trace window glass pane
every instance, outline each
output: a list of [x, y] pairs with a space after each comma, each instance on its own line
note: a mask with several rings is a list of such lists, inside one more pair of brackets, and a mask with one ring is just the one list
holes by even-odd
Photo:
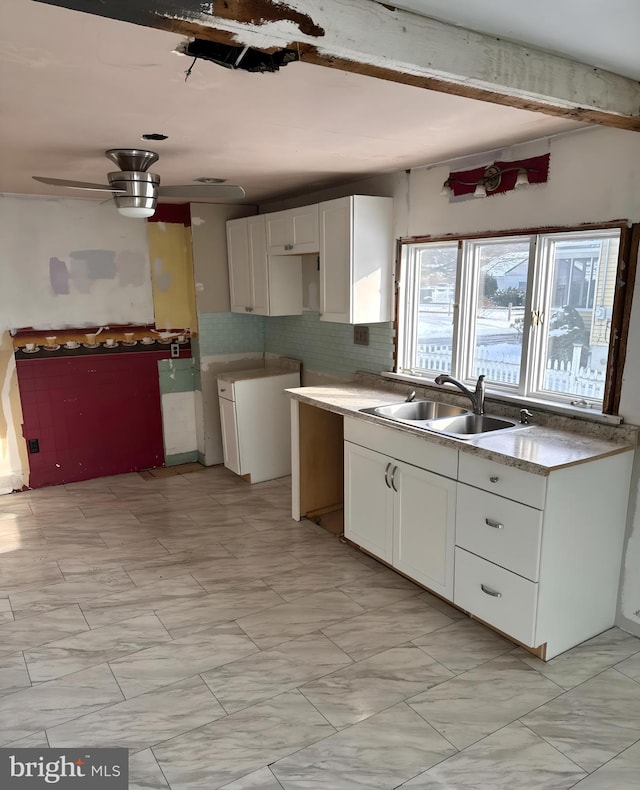
[[443, 245], [437, 244], [416, 248], [416, 270], [418, 299], [417, 322], [417, 340], [414, 364], [415, 368], [431, 371], [450, 371], [452, 362], [454, 308], [458, 247], [456, 243]]
[[619, 248], [619, 231], [615, 233], [566, 237], [550, 242], [549, 251], [551, 268], [550, 301], [542, 328], [544, 333], [543, 349], [543, 391], [576, 396], [576, 399], [593, 399], [602, 401], [604, 390]]
[[519, 386], [525, 306], [529, 266], [530, 244], [529, 236], [518, 239], [493, 240], [473, 244], [473, 252], [477, 275], [477, 288], [475, 292], [475, 320], [473, 326], [470, 353], [470, 369], [473, 377], [484, 374], [488, 382], [515, 387]]

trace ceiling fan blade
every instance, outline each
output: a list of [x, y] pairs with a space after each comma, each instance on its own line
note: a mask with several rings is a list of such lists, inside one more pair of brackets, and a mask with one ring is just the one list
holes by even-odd
[[245, 197], [245, 192], [243, 188], [237, 185], [219, 184], [201, 184], [195, 185], [160, 186], [157, 194], [161, 197], [177, 197], [226, 200], [224, 199], [239, 199]]
[[46, 184], [54, 186], [58, 186], [75, 189], [123, 193], [127, 190], [117, 189], [109, 185], [104, 185], [82, 182], [45, 177], [41, 177], [33, 176], [32, 178], [37, 181]]

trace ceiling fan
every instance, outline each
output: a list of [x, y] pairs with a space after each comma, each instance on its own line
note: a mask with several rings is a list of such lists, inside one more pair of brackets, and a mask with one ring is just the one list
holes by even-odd
[[111, 192], [119, 212], [124, 216], [136, 218], [152, 217], [156, 209], [158, 197], [230, 200], [244, 198], [245, 190], [240, 186], [221, 183], [214, 179], [204, 179], [202, 184], [171, 186], [160, 186], [160, 176], [147, 170], [159, 159], [159, 155], [152, 151], [137, 149], [109, 149], [104, 154], [119, 167], [119, 171], [107, 173], [109, 184], [98, 184], [36, 176], [31, 177], [35, 180], [46, 184], [74, 189]]

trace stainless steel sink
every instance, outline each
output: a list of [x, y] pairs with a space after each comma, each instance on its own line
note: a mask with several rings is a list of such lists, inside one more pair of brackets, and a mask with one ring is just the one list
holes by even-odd
[[468, 414], [435, 420], [428, 426], [430, 430], [461, 438], [474, 438], [490, 432], [524, 428], [529, 426], [511, 420], [485, 415]]
[[466, 409], [437, 401], [425, 400], [415, 400], [361, 409], [362, 412], [405, 424], [417, 428], [465, 440], [474, 439], [492, 432], [502, 432], [527, 428], [528, 424], [484, 414], [478, 415]]
[[362, 412], [402, 422], [412, 423], [428, 421], [441, 418], [448, 418], [468, 414], [466, 409], [435, 401], [427, 400], [415, 400], [410, 402], [404, 402], [363, 409]]

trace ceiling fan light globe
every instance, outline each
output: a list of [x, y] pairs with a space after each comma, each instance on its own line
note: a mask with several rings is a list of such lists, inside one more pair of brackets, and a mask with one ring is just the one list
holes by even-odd
[[155, 207], [152, 208], [136, 206], [123, 206], [117, 208], [118, 212], [123, 216], [130, 218], [150, 218], [155, 212]]

